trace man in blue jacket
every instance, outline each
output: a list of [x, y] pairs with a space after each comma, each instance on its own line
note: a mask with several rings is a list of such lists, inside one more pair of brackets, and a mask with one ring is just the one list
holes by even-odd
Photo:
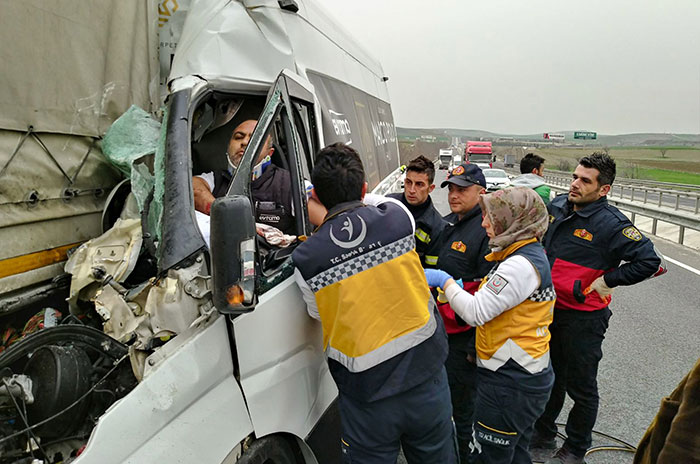
[[365, 173], [359, 156], [351, 147], [338, 143], [325, 148], [317, 155], [312, 173], [313, 195], [328, 209], [326, 218], [313, 235], [296, 248], [292, 256], [296, 268], [295, 277], [307, 305], [310, 316], [320, 320], [330, 371], [338, 387], [342, 429], [342, 449], [345, 462], [369, 464], [394, 464], [401, 446], [409, 463], [440, 464], [457, 462], [452, 421], [449, 389], [444, 364], [447, 354], [447, 343], [445, 330], [429, 290], [415, 247], [413, 217], [399, 201], [366, 193]]
[[665, 272], [660, 255], [656, 252], [652, 242], [646, 237], [616, 208], [606, 201], [616, 174], [615, 161], [605, 153], [595, 153], [581, 159], [575, 170], [568, 194], [557, 196], [549, 205], [550, 225], [543, 241], [552, 270], [552, 277], [557, 297], [551, 331], [550, 347], [552, 364], [555, 374], [555, 383], [545, 411], [536, 423], [530, 448], [556, 448], [555, 440], [557, 429], [555, 422], [561, 410], [567, 393], [575, 401], [566, 424], [567, 439], [547, 464], [581, 464], [591, 443], [591, 434], [596, 420], [599, 400], [596, 377], [599, 363], [602, 357], [602, 344], [611, 314], [609, 307], [613, 288], [622, 285], [632, 285]]

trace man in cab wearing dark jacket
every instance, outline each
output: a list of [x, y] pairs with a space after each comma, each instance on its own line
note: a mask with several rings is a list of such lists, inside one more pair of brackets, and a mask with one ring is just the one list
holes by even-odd
[[551, 337], [550, 348], [552, 365], [555, 373], [555, 383], [545, 411], [536, 423], [530, 448], [556, 448], [555, 440], [557, 429], [555, 422], [561, 410], [567, 393], [574, 402], [566, 423], [566, 440], [547, 464], [579, 464], [584, 462], [584, 456], [591, 443], [591, 434], [596, 420], [599, 400], [597, 385], [598, 365], [602, 357], [602, 343], [611, 313], [609, 306], [613, 289], [618, 286], [635, 284], [665, 271], [661, 256], [656, 252], [652, 242], [637, 230], [624, 214], [606, 201], [616, 174], [615, 161], [603, 152], [581, 158], [575, 170], [568, 194], [559, 195], [549, 204], [550, 224], [543, 241], [551, 267], [556, 296], [553, 322], [550, 326]]
[[410, 161], [406, 169], [406, 174], [404, 182], [404, 192], [386, 195], [402, 202], [414, 218], [416, 227], [415, 232], [416, 250], [424, 267], [434, 265], [437, 258], [435, 251], [438, 237], [446, 223], [433, 204], [430, 194], [435, 188], [434, 182], [435, 172], [434, 163], [422, 155]]
[[[256, 160], [251, 185], [252, 195], [255, 202], [256, 223], [272, 225], [283, 232], [292, 235], [295, 227], [292, 207], [291, 180], [289, 172], [270, 162], [274, 150], [268, 137], [261, 152]], [[233, 173], [238, 166], [257, 124], [257, 120], [247, 120], [238, 125], [234, 130], [229, 143], [227, 153], [229, 164], [229, 169], [209, 172], [196, 176], [192, 178], [195, 209], [208, 215], [215, 199], [225, 195], [233, 178]]]

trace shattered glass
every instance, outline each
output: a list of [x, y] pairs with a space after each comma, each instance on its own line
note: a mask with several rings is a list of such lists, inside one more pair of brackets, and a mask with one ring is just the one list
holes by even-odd
[[102, 143], [102, 150], [109, 161], [128, 177], [130, 178], [132, 191], [136, 198], [140, 211], [144, 210], [148, 198], [154, 187], [154, 178], [149, 167], [150, 160], [149, 156], [156, 154], [157, 148], [161, 142], [161, 123], [151, 117], [149, 113], [138, 107], [133, 105], [112, 124], [104, 136]]
[[155, 153], [161, 126], [159, 122], [151, 118], [150, 114], [138, 107], [133, 105], [114, 122], [107, 131], [102, 142], [102, 151], [112, 163], [127, 176], [131, 176], [131, 168], [134, 162], [143, 156]]

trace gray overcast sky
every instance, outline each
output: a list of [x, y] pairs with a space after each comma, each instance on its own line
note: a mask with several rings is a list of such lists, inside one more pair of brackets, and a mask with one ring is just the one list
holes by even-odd
[[396, 125], [404, 127], [448, 127], [523, 134], [564, 130], [592, 130], [607, 134], [642, 132], [700, 133], [700, 0], [592, 0], [575, 2], [563, 0], [321, 0], [327, 10], [341, 21], [350, 32], [380, 60], [387, 76]]

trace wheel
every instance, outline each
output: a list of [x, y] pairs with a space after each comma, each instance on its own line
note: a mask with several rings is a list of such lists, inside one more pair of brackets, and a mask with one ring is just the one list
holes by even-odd
[[238, 464], [298, 464], [293, 448], [285, 438], [278, 436], [270, 436], [264, 437], [252, 443], [249, 448], [245, 451], [238, 462]]

